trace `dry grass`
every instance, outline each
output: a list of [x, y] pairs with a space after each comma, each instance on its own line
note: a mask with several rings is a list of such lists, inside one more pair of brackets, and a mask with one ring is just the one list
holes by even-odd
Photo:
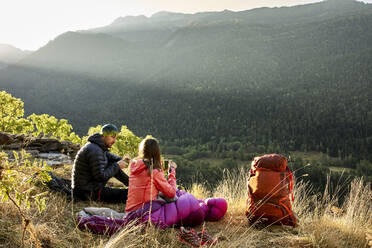
[[[220, 237], [221, 241], [214, 247], [367, 247], [369, 242], [372, 247], [372, 191], [370, 185], [363, 183], [362, 179], [355, 180], [348, 186], [349, 194], [342, 206], [337, 207], [342, 210], [337, 214], [331, 211], [333, 205], [337, 205], [337, 198], [326, 192], [322, 195], [312, 195], [310, 185], [299, 182], [295, 184], [295, 200], [293, 207], [300, 221], [299, 227], [294, 229], [289, 227], [275, 227], [259, 228], [250, 226], [244, 214], [245, 209], [247, 172], [241, 170], [239, 175], [232, 175], [226, 172], [225, 178], [213, 193], [208, 191], [201, 185], [196, 184], [188, 190], [198, 198], [217, 197], [224, 197], [230, 206], [225, 217], [220, 222], [207, 222], [203, 225], [195, 228], [200, 231], [203, 227], [212, 235]], [[77, 229], [75, 215], [78, 211], [87, 206], [105, 206], [122, 212], [125, 206], [116, 204], [100, 204], [92, 202], [80, 202], [73, 205], [63, 196], [52, 193], [49, 198], [46, 211], [40, 214], [33, 207], [28, 211], [34, 225], [36, 234], [43, 247], [105, 247], [109, 248], [128, 247], [190, 247], [179, 240], [176, 229], [159, 230], [153, 227], [129, 226], [112, 237], [95, 235], [88, 232], [84, 232]], [[21, 220], [13, 206], [7, 202], [0, 205], [0, 247], [20, 247], [22, 233]], [[69, 176], [71, 166], [66, 166], [55, 171], [60, 175]], [[36, 243], [30, 236], [26, 235], [26, 247], [36, 247]]]
[[372, 228], [371, 228], [367, 230], [366, 235], [366, 241], [367, 241], [369, 246], [372, 247]]

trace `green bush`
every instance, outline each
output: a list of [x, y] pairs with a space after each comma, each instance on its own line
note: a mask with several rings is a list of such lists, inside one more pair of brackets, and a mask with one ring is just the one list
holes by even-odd
[[26, 134], [33, 131], [33, 127], [32, 122], [28, 120], [23, 118], [24, 114], [24, 104], [20, 99], [16, 98], [4, 91], [0, 91], [0, 131], [5, 132], [19, 134]]

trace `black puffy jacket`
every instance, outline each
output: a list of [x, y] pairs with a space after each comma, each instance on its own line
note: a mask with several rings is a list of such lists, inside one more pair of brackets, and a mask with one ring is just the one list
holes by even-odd
[[88, 138], [89, 142], [80, 149], [76, 156], [72, 171], [72, 188], [76, 190], [90, 191], [95, 190], [102, 189], [111, 177], [115, 177], [123, 183], [128, 186], [129, 178], [120, 168], [117, 162], [122, 159], [120, 157], [110, 153], [104, 143], [100, 134], [96, 133]]

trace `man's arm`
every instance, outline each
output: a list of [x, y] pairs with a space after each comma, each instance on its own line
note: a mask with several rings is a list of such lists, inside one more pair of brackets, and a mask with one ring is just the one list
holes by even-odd
[[125, 186], [129, 186], [129, 176], [121, 170], [119, 170], [117, 174], [114, 177], [124, 184]]
[[106, 152], [106, 155], [109, 161], [109, 162], [113, 163], [111, 162], [117, 162], [121, 160], [122, 158], [116, 155], [109, 152]]
[[105, 164], [105, 159], [103, 151], [102, 151], [98, 148], [94, 149], [92, 146], [93, 149], [90, 149], [88, 155], [88, 159], [92, 174], [94, 178], [98, 181], [106, 181], [110, 179], [112, 177], [117, 174], [120, 169], [119, 165], [116, 162], [112, 163], [108, 163], [107, 169], [106, 167], [105, 169], [106, 162]]

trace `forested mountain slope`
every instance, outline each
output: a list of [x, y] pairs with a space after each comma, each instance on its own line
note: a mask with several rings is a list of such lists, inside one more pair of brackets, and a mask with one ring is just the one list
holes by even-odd
[[335, 156], [352, 154], [359, 157], [372, 159], [368, 151], [372, 149], [372, 66], [372, 5], [351, 1], [323, 1], [325, 2], [285, 8], [264, 8], [238, 12], [231, 11], [184, 14], [161, 12], [149, 18], [143, 16], [118, 18], [109, 26], [86, 31], [65, 33], [17, 64], [0, 72], [0, 88], [24, 100], [27, 113], [48, 113], [68, 119], [79, 133], [85, 133], [88, 127], [105, 122], [125, 124], [138, 135], [152, 134], [163, 139], [190, 138], [204, 142], [213, 138], [235, 138], [257, 145], [277, 144], [284, 150], [319, 150]]

